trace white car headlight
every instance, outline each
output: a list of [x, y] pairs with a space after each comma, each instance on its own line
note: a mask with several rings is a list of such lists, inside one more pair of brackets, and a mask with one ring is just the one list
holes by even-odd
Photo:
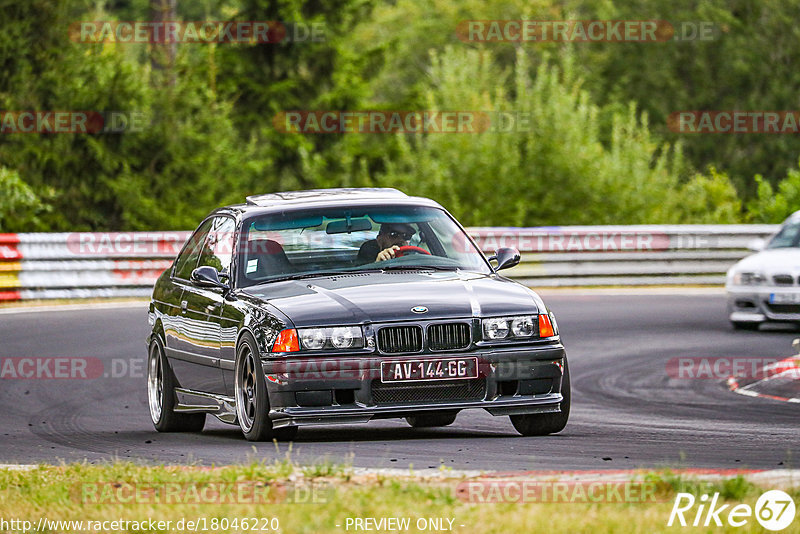
[[741, 272], [736, 272], [733, 277], [733, 284], [736, 285], [751, 286], [764, 285], [766, 282], [766, 278], [763, 273], [757, 272], [750, 272], [745, 271]]

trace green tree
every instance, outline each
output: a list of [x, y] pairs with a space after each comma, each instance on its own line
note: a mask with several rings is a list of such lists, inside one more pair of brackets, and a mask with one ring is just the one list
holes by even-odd
[[[725, 222], [734, 222], [741, 207], [727, 176], [712, 171], [710, 178], [698, 174], [685, 181], [680, 178], [686, 171], [680, 148], [665, 145], [649, 133], [646, 115], [639, 119], [633, 103], [623, 112], [613, 114], [609, 147], [601, 141], [599, 110], [581, 84], [570, 61], [562, 61], [565, 70], [543, 61], [531, 75], [527, 54], [519, 49], [513, 71], [501, 71], [488, 60], [486, 53], [448, 46], [443, 53], [432, 53], [428, 85], [425, 90], [426, 110], [471, 110], [512, 112], [517, 119], [528, 118], [530, 127], [503, 133], [453, 134], [422, 134], [389, 136], [398, 149], [382, 157], [384, 170], [375, 172], [371, 184], [397, 186], [411, 193], [432, 197], [447, 205], [464, 223], [506, 225], [675, 223], [686, 221], [688, 216], [701, 216], [711, 223], [714, 216]], [[711, 219], [704, 206], [715, 203]], [[685, 202], [685, 195], [694, 195], [694, 202]]]

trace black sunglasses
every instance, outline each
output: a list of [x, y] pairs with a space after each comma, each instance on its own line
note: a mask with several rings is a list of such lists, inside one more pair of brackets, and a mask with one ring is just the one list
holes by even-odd
[[402, 239], [407, 241], [411, 239], [414, 235], [414, 233], [403, 232], [395, 231], [389, 231], [384, 234], [392, 238], [402, 237]]

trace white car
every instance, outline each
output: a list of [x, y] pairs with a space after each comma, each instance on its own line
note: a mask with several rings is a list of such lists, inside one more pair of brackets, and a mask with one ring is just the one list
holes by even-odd
[[776, 234], [766, 241], [759, 239], [750, 244], [750, 248], [759, 252], [741, 260], [728, 270], [726, 284], [729, 318], [734, 328], [757, 330], [760, 324], [767, 322], [800, 322], [800, 211], [797, 211], [786, 220]]

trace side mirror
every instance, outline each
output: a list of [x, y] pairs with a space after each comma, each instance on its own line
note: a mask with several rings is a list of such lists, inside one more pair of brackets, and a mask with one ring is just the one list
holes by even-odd
[[225, 290], [229, 289], [229, 286], [221, 281], [219, 277], [219, 274], [216, 268], [209, 266], [202, 266], [193, 270], [191, 276], [191, 281], [199, 287], [216, 287]]
[[497, 250], [494, 255], [489, 258], [489, 261], [496, 260], [498, 264], [495, 271], [513, 267], [520, 263], [521, 258], [520, 253], [517, 249], [509, 247], [505, 247]]
[[752, 251], [757, 252], [762, 251], [765, 247], [766, 243], [764, 239], [760, 238], [756, 238], [748, 243], [747, 248]]

